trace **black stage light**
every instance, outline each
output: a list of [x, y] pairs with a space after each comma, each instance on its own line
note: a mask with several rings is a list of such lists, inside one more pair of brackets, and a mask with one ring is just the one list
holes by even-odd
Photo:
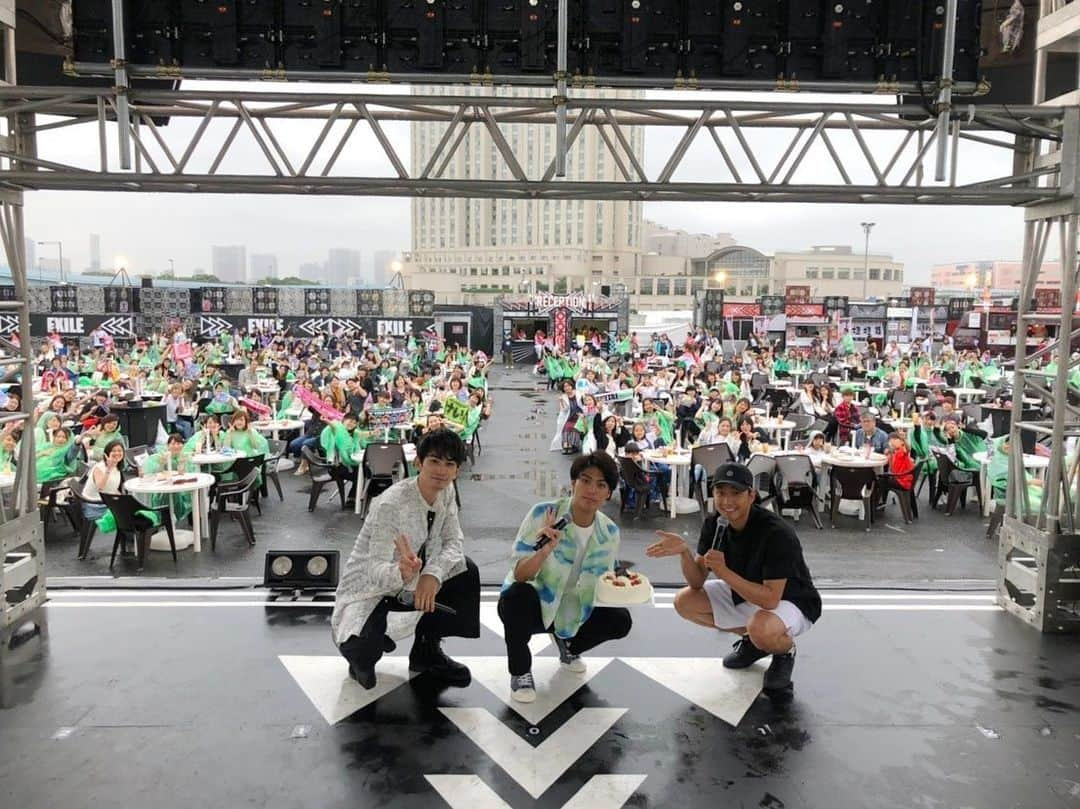
[[275, 591], [323, 591], [336, 589], [339, 575], [339, 551], [309, 550], [295, 550], [283, 551], [271, 550], [266, 553], [263, 586]]

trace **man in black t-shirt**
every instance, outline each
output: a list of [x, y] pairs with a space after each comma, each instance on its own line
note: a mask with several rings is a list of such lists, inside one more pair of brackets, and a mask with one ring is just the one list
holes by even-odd
[[[770, 696], [786, 696], [792, 693], [791, 675], [795, 658], [794, 638], [807, 631], [821, 615], [821, 599], [813, 584], [797, 535], [789, 524], [757, 503], [752, 472], [742, 464], [726, 463], [715, 472], [713, 493], [716, 512], [703, 524], [696, 555], [680, 535], [658, 530], [660, 540], [647, 548], [648, 557], [679, 556], [683, 573], [689, 585], [676, 595], [674, 607], [681, 616], [700, 625], [740, 635], [734, 650], [722, 660], [725, 668], [746, 668], [765, 656], [773, 655], [762, 686]], [[727, 520], [727, 525], [720, 524], [721, 515]]]

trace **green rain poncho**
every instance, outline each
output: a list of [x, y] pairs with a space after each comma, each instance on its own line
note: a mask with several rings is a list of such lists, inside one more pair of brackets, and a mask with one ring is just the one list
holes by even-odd
[[[174, 471], [184, 473], [193, 473], [199, 471], [198, 467], [192, 462], [190, 454], [183, 451], [177, 459], [166, 448], [148, 457], [143, 466], [142, 473], [147, 476], [153, 475], [166, 471]], [[174, 495], [158, 494], [153, 494], [150, 501], [155, 507], [168, 504], [173, 510], [176, 521], [181, 521], [192, 513], [192, 493], [179, 493]]]
[[94, 442], [92, 446], [88, 451], [88, 460], [92, 463], [102, 460], [105, 447], [113, 441], [120, 441], [126, 451], [129, 446], [126, 438], [118, 429], [112, 432], [103, 432]]
[[369, 442], [358, 428], [350, 432], [341, 421], [334, 421], [326, 425], [320, 433], [320, 445], [325, 456], [330, 462], [354, 468], [358, 463], [353, 459], [353, 455], [365, 447]]
[[75, 467], [74, 440], [69, 436], [66, 442], [61, 445], [51, 443], [36, 450], [36, 476], [39, 484], [60, 480], [73, 474]]
[[991, 445], [987, 476], [991, 489], [992, 496], [996, 499], [1004, 499], [1006, 491], [1009, 467], [1009, 457], [1005, 447], [1008, 437], [1002, 436], [991, 440]]

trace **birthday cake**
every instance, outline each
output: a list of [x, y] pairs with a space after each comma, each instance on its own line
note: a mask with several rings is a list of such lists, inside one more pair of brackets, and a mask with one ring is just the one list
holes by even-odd
[[609, 571], [602, 576], [597, 585], [596, 595], [597, 601], [606, 604], [618, 604], [622, 605], [637, 604], [643, 604], [651, 602], [653, 595], [653, 588], [647, 577], [639, 573], [631, 572], [622, 575]]

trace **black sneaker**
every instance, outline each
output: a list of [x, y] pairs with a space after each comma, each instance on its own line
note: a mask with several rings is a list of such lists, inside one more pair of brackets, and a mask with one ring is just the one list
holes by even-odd
[[376, 682], [375, 670], [373, 665], [367, 666], [361, 666], [355, 663], [349, 662], [349, 676], [364, 688], [369, 690], [375, 686]]
[[447, 685], [459, 687], [467, 687], [471, 682], [471, 674], [468, 667], [453, 660], [442, 651], [440, 641], [426, 642], [416, 641], [409, 655], [409, 671], [415, 673], [429, 673], [439, 679]]
[[753, 644], [748, 635], [743, 635], [733, 645], [735, 650], [723, 658], [723, 667], [731, 669], [742, 669], [748, 667], [761, 658], [766, 657], [769, 653], [761, 650]]
[[765, 691], [783, 691], [791, 688], [792, 684], [791, 677], [795, 661], [796, 652], [794, 645], [789, 652], [781, 655], [773, 655], [772, 660], [764, 676], [763, 687]]

